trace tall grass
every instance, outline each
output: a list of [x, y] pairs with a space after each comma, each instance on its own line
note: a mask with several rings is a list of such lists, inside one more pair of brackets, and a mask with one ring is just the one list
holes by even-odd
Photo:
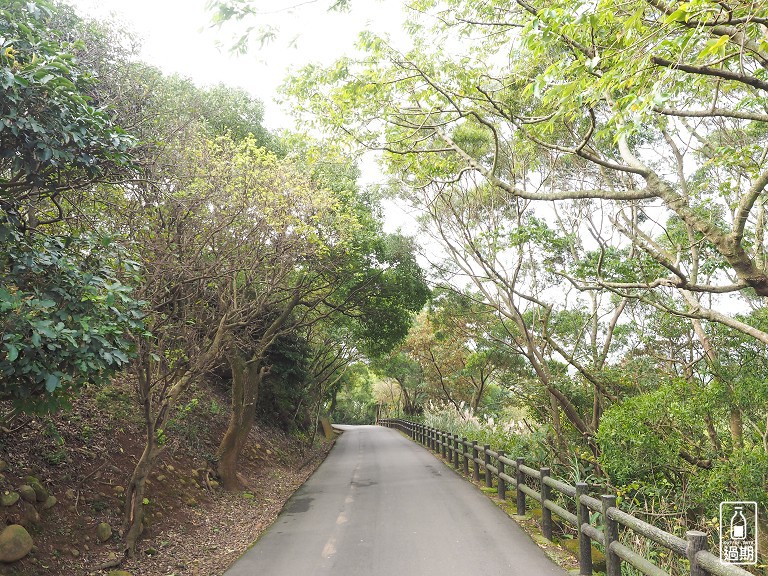
[[476, 440], [480, 446], [487, 444], [494, 450], [502, 450], [510, 457], [524, 457], [529, 467], [545, 463], [551, 459], [545, 442], [546, 430], [543, 426], [531, 431], [523, 422], [524, 413], [517, 411], [508, 411], [497, 417], [474, 413], [465, 405], [460, 405], [461, 413], [452, 406], [430, 404], [424, 411], [422, 420], [425, 425], [466, 438], [471, 441]]

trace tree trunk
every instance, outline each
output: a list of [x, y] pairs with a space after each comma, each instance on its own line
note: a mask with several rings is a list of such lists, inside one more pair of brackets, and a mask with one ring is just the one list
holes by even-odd
[[562, 426], [560, 414], [560, 406], [557, 399], [550, 389], [549, 394], [549, 410], [552, 426], [555, 436], [555, 443], [559, 457], [562, 459], [567, 451], [567, 447], [565, 439], [562, 432]]
[[593, 386], [593, 406], [592, 421], [591, 426], [593, 430], [598, 431], [600, 422], [602, 415], [603, 399], [599, 389], [597, 386]]
[[743, 437], [743, 422], [741, 410], [738, 408], [731, 408], [729, 418], [729, 425], [734, 449], [740, 450], [744, 448]]
[[124, 510], [124, 536], [125, 550], [129, 557], [134, 558], [137, 542], [143, 530], [143, 505], [146, 480], [153, 467], [156, 458], [161, 451], [157, 444], [156, 431], [155, 425], [150, 413], [149, 401], [145, 399], [145, 431], [146, 435], [144, 450], [135, 467], [126, 490]]
[[235, 352], [228, 355], [232, 378], [231, 413], [228, 427], [222, 439], [217, 452], [218, 460], [218, 471], [224, 490], [235, 491], [242, 489], [244, 485], [238, 474], [238, 465], [242, 451], [253, 424], [258, 391], [261, 380], [267, 370], [261, 367], [259, 362], [247, 362], [239, 353]]
[[722, 451], [722, 447], [717, 434], [713, 419], [710, 413], [704, 415], [704, 419], [706, 426], [706, 431], [707, 435], [711, 442], [713, 447], [719, 455]]
[[331, 402], [328, 412], [332, 416], [334, 415], [337, 408], [338, 402], [337, 397], [339, 391], [337, 387], [334, 387], [332, 391]]

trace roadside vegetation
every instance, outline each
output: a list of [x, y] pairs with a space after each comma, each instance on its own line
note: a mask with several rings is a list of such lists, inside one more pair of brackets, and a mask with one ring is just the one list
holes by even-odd
[[[222, 86], [200, 88], [184, 78], [169, 76], [136, 58], [136, 39], [108, 24], [81, 19], [67, 4], [42, 0], [38, 2], [7, 1], [0, 10], [0, 300], [0, 395], [6, 520], [15, 526], [23, 522], [37, 538], [38, 520], [35, 500], [26, 514], [19, 482], [43, 486], [39, 471], [13, 449], [28, 434], [50, 433], [60, 444], [43, 459], [52, 465], [72, 463], [67, 445], [79, 434], [64, 422], [75, 405], [107, 399], [96, 412], [124, 411], [132, 435], [117, 444], [134, 459], [127, 470], [124, 461], [107, 483], [119, 482], [120, 517], [113, 533], [119, 549], [111, 559], [90, 568], [116, 566], [134, 557], [150, 522], [152, 495], [159, 466], [181, 439], [176, 437], [207, 408], [226, 420], [226, 425], [200, 428], [206, 450], [196, 463], [208, 486], [236, 494], [249, 491], [252, 480], [242, 475], [243, 461], [253, 457], [254, 430], [266, 422], [298, 438], [296, 459], [315, 444], [319, 419], [326, 416], [327, 402], [344, 386], [352, 387], [356, 363], [386, 353], [406, 335], [413, 314], [423, 307], [429, 293], [408, 237], [383, 232], [376, 200], [357, 185], [358, 169], [339, 149], [303, 134], [272, 134], [263, 127], [263, 106], [243, 91]], [[0, 558], [4, 563], [24, 558], [32, 546], [29, 534], [16, 527], [5, 540], [24, 544]], [[96, 413], [86, 433], [104, 439], [101, 427], [114, 421]], [[200, 386], [213, 386], [227, 397], [196, 393]], [[343, 405], [355, 414], [365, 409], [353, 403]]]
[[522, 1], [420, 0], [407, 3], [406, 40], [362, 32], [356, 52], [328, 67], [309, 65], [284, 84], [300, 119], [380, 154], [392, 197], [420, 216], [422, 257], [429, 262], [434, 296], [401, 346], [373, 368], [393, 381], [379, 391], [385, 411], [488, 437], [554, 464], [565, 478], [587, 478], [620, 494], [624, 507], [672, 532], [684, 525], [715, 533], [721, 500], [757, 500], [763, 529], [768, 527], [768, 407], [766, 205], [768, 175], [766, 95], [768, 5], [764, 2], [548, 0]]
[[[147, 487], [179, 433], [181, 416], [216, 410], [227, 422], [210, 441], [210, 476], [222, 492], [241, 493], [249, 487], [242, 467], [265, 417], [310, 447], [322, 416], [351, 423], [372, 423], [377, 415], [412, 417], [549, 465], [567, 481], [584, 480], [619, 494], [624, 508], [670, 532], [696, 527], [715, 534], [720, 501], [757, 500], [762, 534], [768, 534], [768, 258], [766, 250], [768, 163], [768, 3], [703, 0], [536, 1], [415, 0], [407, 10], [407, 47], [363, 31], [355, 54], [327, 67], [309, 65], [285, 81], [284, 93], [301, 123], [299, 132], [275, 134], [263, 128], [263, 105], [242, 91], [222, 86], [202, 88], [135, 59], [135, 39], [105, 24], [83, 20], [61, 3], [10, 1], [0, 11], [0, 396], [5, 443], [31, 423], [103, 394], [119, 379], [142, 434], [121, 494], [120, 562], [135, 555], [145, 530]], [[419, 217], [419, 241], [381, 229], [381, 193]], [[359, 187], [355, 152], [377, 151], [388, 183], [376, 192]], [[215, 23], [259, 18], [256, 2], [211, 1]], [[202, 382], [224, 391], [227, 400], [194, 401]], [[266, 27], [257, 34], [269, 42], [280, 30]]]

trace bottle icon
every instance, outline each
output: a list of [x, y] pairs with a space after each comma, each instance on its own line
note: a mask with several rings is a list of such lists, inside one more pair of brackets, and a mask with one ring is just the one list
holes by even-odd
[[732, 540], [745, 540], [747, 536], [747, 521], [742, 511], [743, 507], [741, 506], [736, 506], [735, 510], [730, 522], [730, 535]]

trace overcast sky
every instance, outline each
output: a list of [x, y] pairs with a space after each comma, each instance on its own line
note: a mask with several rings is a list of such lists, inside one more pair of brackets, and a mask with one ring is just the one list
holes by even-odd
[[[279, 37], [262, 48], [255, 41], [247, 55], [233, 55], [226, 49], [232, 42], [235, 26], [226, 26], [222, 29], [211, 27], [211, 15], [205, 11], [205, 0], [70, 0], [83, 14], [103, 18], [113, 15], [144, 38], [142, 58], [169, 73], [177, 73], [192, 78], [198, 85], [208, 85], [220, 82], [244, 88], [264, 102], [267, 110], [265, 121], [269, 128], [289, 127], [292, 121], [272, 102], [277, 89], [289, 72], [311, 62], [328, 64], [345, 54], [351, 55], [358, 33], [365, 29], [397, 35], [401, 27], [400, 1], [354, 0], [350, 13], [329, 13], [326, 8], [331, 0], [319, 0], [311, 2], [281, 0], [255, 3], [268, 6], [265, 21], [279, 26]], [[226, 46], [217, 48], [217, 41]]]

